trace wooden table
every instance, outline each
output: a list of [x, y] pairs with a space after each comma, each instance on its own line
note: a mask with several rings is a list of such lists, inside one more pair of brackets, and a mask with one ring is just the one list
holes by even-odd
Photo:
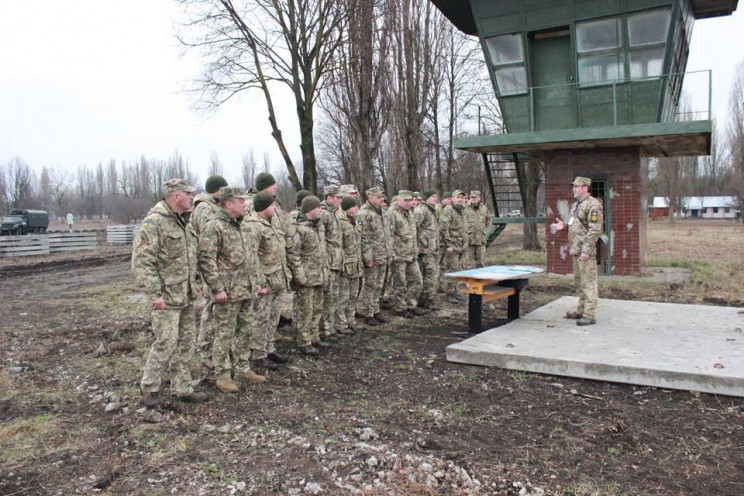
[[482, 320], [482, 308], [483, 304], [497, 299], [508, 298], [507, 308], [509, 320], [519, 319], [519, 296], [522, 289], [527, 286], [530, 277], [544, 271], [540, 267], [495, 265], [486, 267], [444, 274], [466, 283], [468, 287], [469, 303], [469, 332], [476, 334], [483, 331]]

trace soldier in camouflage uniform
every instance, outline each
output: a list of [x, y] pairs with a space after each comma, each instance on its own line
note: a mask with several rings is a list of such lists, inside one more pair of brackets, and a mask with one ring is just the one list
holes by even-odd
[[160, 403], [159, 393], [164, 372], [171, 371], [171, 392], [180, 399], [189, 402], [202, 402], [208, 400], [208, 394], [193, 392], [189, 363], [193, 355], [195, 327], [195, 314], [194, 303], [198, 294], [196, 279], [196, 236], [183, 215], [191, 206], [194, 189], [184, 179], [173, 179], [164, 184], [165, 198], [154, 206], [145, 218], [133, 244], [132, 267], [137, 282], [142, 285], [151, 302], [152, 312], [152, 326], [156, 339], [150, 350], [141, 382], [144, 404], [150, 408]]
[[288, 251], [287, 257], [297, 295], [296, 323], [297, 329], [297, 344], [302, 355], [317, 356], [320, 348], [328, 348], [330, 344], [320, 339], [320, 323], [323, 307], [323, 287], [328, 276], [328, 265], [324, 229], [320, 221], [321, 205], [319, 198], [311, 195], [303, 199], [300, 212], [294, 222], [294, 239]]
[[251, 245], [256, 246], [260, 270], [265, 278], [267, 293], [254, 297], [254, 326], [251, 343], [251, 355], [254, 367], [275, 370], [289, 359], [285, 354], [277, 353], [275, 345], [281, 307], [280, 303], [289, 288], [291, 273], [287, 264], [285, 236], [271, 220], [276, 214], [277, 205], [272, 195], [265, 193], [257, 193], [253, 200], [253, 213], [244, 221], [247, 231], [252, 239]]
[[439, 240], [440, 236], [439, 221], [437, 217], [435, 207], [438, 203], [438, 194], [433, 190], [427, 190], [423, 195], [424, 202], [415, 209], [414, 214], [416, 221], [418, 248], [418, 262], [423, 284], [421, 295], [419, 299], [419, 307], [434, 310], [439, 310], [434, 300], [435, 293], [437, 289], [439, 280]]
[[212, 352], [217, 387], [224, 392], [237, 392], [239, 387], [230, 375], [234, 364], [236, 382], [263, 382], [266, 378], [251, 371], [251, 354], [250, 343], [252, 331], [252, 300], [255, 294], [265, 293], [263, 276], [259, 272], [256, 249], [242, 223], [245, 204], [245, 197], [239, 188], [222, 187], [220, 201], [222, 208], [220, 215], [205, 225], [199, 240], [199, 270], [209, 289], [209, 293], [214, 303], [213, 311], [215, 326], [215, 333]]
[[[444, 273], [444, 266], [445, 262], [444, 255], [444, 248], [445, 242], [443, 237], [444, 235], [444, 231], [441, 227], [441, 221], [444, 208], [452, 203], [452, 193], [448, 191], [443, 193], [441, 200], [441, 203], [437, 204], [435, 208], [438, 222], [439, 220], [440, 226], [439, 253], [438, 252], [439, 270], [440, 274]], [[446, 291], [445, 284], [446, 282], [441, 276], [438, 285], [438, 292], [444, 292]]]
[[[465, 221], [464, 214], [466, 199], [465, 193], [459, 190], [455, 190], [452, 195], [452, 203], [444, 208], [442, 215], [440, 228], [442, 232], [444, 254], [443, 255], [443, 273], [459, 271], [463, 269], [463, 261], [468, 243], [467, 228]], [[447, 301], [453, 304], [459, 303], [464, 300], [457, 292], [457, 282], [448, 277], [443, 283], [447, 297]]]
[[579, 298], [577, 311], [567, 313], [566, 318], [577, 319], [577, 325], [583, 326], [596, 324], [595, 315], [598, 299], [596, 248], [597, 241], [602, 234], [603, 224], [603, 210], [601, 202], [590, 195], [591, 178], [577, 176], [572, 183], [575, 202], [566, 226], [560, 218], [550, 225], [552, 231], [561, 231], [568, 226], [569, 251], [572, 256], [576, 290]]
[[387, 213], [388, 230], [392, 245], [392, 257], [390, 267], [390, 272], [394, 309], [399, 316], [406, 318], [426, 314], [423, 310], [417, 307], [417, 300], [422, 290], [422, 281], [417, 259], [418, 251], [417, 242], [416, 223], [411, 208], [414, 199], [413, 192], [406, 190], [401, 190], [394, 205]]
[[[220, 188], [227, 186], [227, 182], [222, 176], [212, 175], [205, 182], [205, 193], [198, 194], [194, 200], [194, 206], [191, 213], [190, 221], [194, 228], [198, 241], [201, 231], [206, 223], [215, 218], [221, 210], [219, 203]], [[213, 303], [205, 286], [205, 300], [201, 316], [200, 327], [196, 343], [196, 352], [205, 367], [211, 371], [214, 367], [211, 359], [213, 334], [213, 318], [212, 311]]]
[[356, 307], [362, 273], [361, 246], [361, 232], [360, 227], [357, 223], [356, 216], [359, 208], [355, 198], [347, 196], [342, 199], [341, 207], [337, 213], [342, 234], [342, 245], [344, 260], [343, 269], [339, 292], [339, 299], [336, 326], [338, 334], [352, 334], [355, 330], [355, 317]]
[[491, 215], [487, 208], [481, 201], [481, 192], [473, 189], [470, 193], [470, 200], [464, 211], [467, 225], [468, 235], [468, 244], [466, 260], [471, 267], [484, 267], [484, 260], [486, 239], [485, 232], [491, 221]]
[[330, 270], [323, 291], [322, 337], [324, 341], [333, 342], [337, 340], [335, 333], [336, 325], [335, 321], [339, 298], [339, 288], [342, 276], [343, 264], [342, 235], [338, 219], [336, 213], [339, 209], [342, 198], [339, 192], [339, 187], [335, 185], [329, 185], [324, 188], [325, 199], [322, 203], [322, 210], [320, 219], [325, 231], [326, 250]]
[[358, 313], [365, 318], [364, 322], [372, 327], [388, 321], [380, 312], [380, 305], [389, 255], [386, 222], [383, 214], [384, 194], [381, 188], [373, 187], [366, 191], [367, 201], [360, 210], [357, 216], [357, 221], [361, 228], [361, 242], [364, 282], [357, 306]]

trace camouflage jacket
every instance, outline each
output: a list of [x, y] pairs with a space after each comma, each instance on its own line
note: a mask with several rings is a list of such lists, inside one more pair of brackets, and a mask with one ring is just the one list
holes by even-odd
[[294, 229], [294, 240], [287, 253], [287, 258], [295, 283], [300, 286], [320, 286], [325, 284], [328, 272], [328, 265], [324, 229], [323, 225], [320, 220], [308, 220], [303, 213], [299, 213], [293, 225]]
[[202, 275], [213, 296], [223, 290], [227, 293], [228, 301], [237, 301], [249, 299], [253, 297], [256, 285], [265, 285], [263, 276], [259, 274], [255, 247], [249, 235], [241, 224], [242, 217], [235, 219], [230, 218], [222, 209], [218, 216], [206, 224], [199, 238], [199, 268]]
[[192, 226], [181, 216], [172, 211], [164, 201], [160, 201], [150, 211], [142, 223], [141, 228], [133, 243], [132, 267], [137, 282], [143, 286], [145, 291], [150, 298], [162, 297], [168, 307], [185, 307], [193, 302], [199, 293], [196, 283], [197, 240]]
[[485, 245], [486, 240], [485, 231], [488, 227], [491, 221], [491, 215], [488, 209], [483, 203], [479, 203], [476, 209], [470, 203], [464, 207], [464, 216], [466, 220], [468, 233], [468, 241], [469, 245]]
[[568, 224], [569, 251], [572, 256], [577, 256], [584, 252], [591, 257], [596, 256], [596, 243], [603, 230], [603, 211], [601, 202], [593, 197], [590, 196], [580, 202], [576, 201], [573, 206]]
[[463, 253], [468, 245], [467, 227], [465, 222], [464, 213], [464, 207], [458, 206], [453, 203], [444, 207], [442, 214], [441, 223], [443, 249], [453, 248], [456, 253]]
[[355, 218], [350, 216], [340, 208], [337, 213], [342, 235], [342, 245], [344, 261], [343, 275], [347, 277], [361, 277], [362, 273], [361, 246], [361, 230]]
[[324, 225], [325, 233], [326, 249], [329, 260], [329, 267], [331, 270], [340, 271], [343, 266], [342, 234], [340, 228], [339, 221], [336, 214], [341, 208], [332, 209], [323, 201], [320, 222]]
[[194, 205], [191, 211], [190, 220], [198, 237], [201, 231], [207, 222], [217, 217], [222, 210], [217, 200], [208, 193], [199, 193], [194, 200]]
[[[255, 212], [244, 221], [245, 228], [251, 238], [251, 245], [256, 247], [260, 268], [265, 277], [268, 290], [273, 293], [289, 289], [289, 283], [292, 277], [287, 262], [286, 246], [284, 233], [277, 228], [277, 224], [261, 217]], [[278, 214], [272, 216], [271, 220], [275, 218]]]
[[420, 254], [430, 254], [437, 255], [439, 247], [440, 229], [439, 222], [435, 208], [426, 203], [423, 203], [416, 208], [414, 214], [416, 221], [418, 249]]
[[392, 261], [397, 262], [411, 262], [416, 260], [418, 253], [416, 225], [413, 213], [409, 210], [403, 209], [397, 206], [394, 206], [388, 210], [387, 216], [389, 235], [392, 242]]
[[388, 260], [388, 244], [386, 224], [386, 220], [383, 215], [381, 208], [373, 205], [368, 202], [362, 206], [357, 215], [357, 221], [361, 227], [361, 236], [362, 258], [363, 264], [372, 261], [378, 264], [386, 264]]

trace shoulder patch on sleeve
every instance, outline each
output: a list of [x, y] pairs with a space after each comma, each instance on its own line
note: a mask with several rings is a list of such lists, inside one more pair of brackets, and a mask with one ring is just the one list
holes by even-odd
[[597, 222], [599, 218], [598, 212], [596, 210], [592, 210], [590, 213], [590, 222]]

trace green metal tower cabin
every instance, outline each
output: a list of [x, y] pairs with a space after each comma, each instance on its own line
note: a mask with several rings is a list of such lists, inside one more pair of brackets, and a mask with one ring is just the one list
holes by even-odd
[[[545, 186], [548, 223], [566, 208], [570, 195], [569, 184], [576, 174], [593, 178], [592, 193], [605, 202], [606, 233], [610, 236], [609, 257], [600, 267], [604, 273], [639, 274], [645, 265], [646, 200], [645, 191], [647, 177], [643, 157], [708, 155], [711, 147], [710, 73], [695, 75], [707, 78], [708, 106], [706, 111], [685, 116], [678, 113], [694, 20], [729, 15], [736, 9], [738, 0], [431, 0], [460, 31], [479, 37], [507, 133], [464, 137], [455, 141], [456, 148], [483, 154], [489, 182], [495, 183], [495, 170], [504, 157], [515, 157], [516, 177], [520, 176], [518, 157], [545, 162]], [[548, 236], [548, 271], [562, 273], [572, 271], [565, 235]], [[500, 199], [494, 194], [495, 205]]]

